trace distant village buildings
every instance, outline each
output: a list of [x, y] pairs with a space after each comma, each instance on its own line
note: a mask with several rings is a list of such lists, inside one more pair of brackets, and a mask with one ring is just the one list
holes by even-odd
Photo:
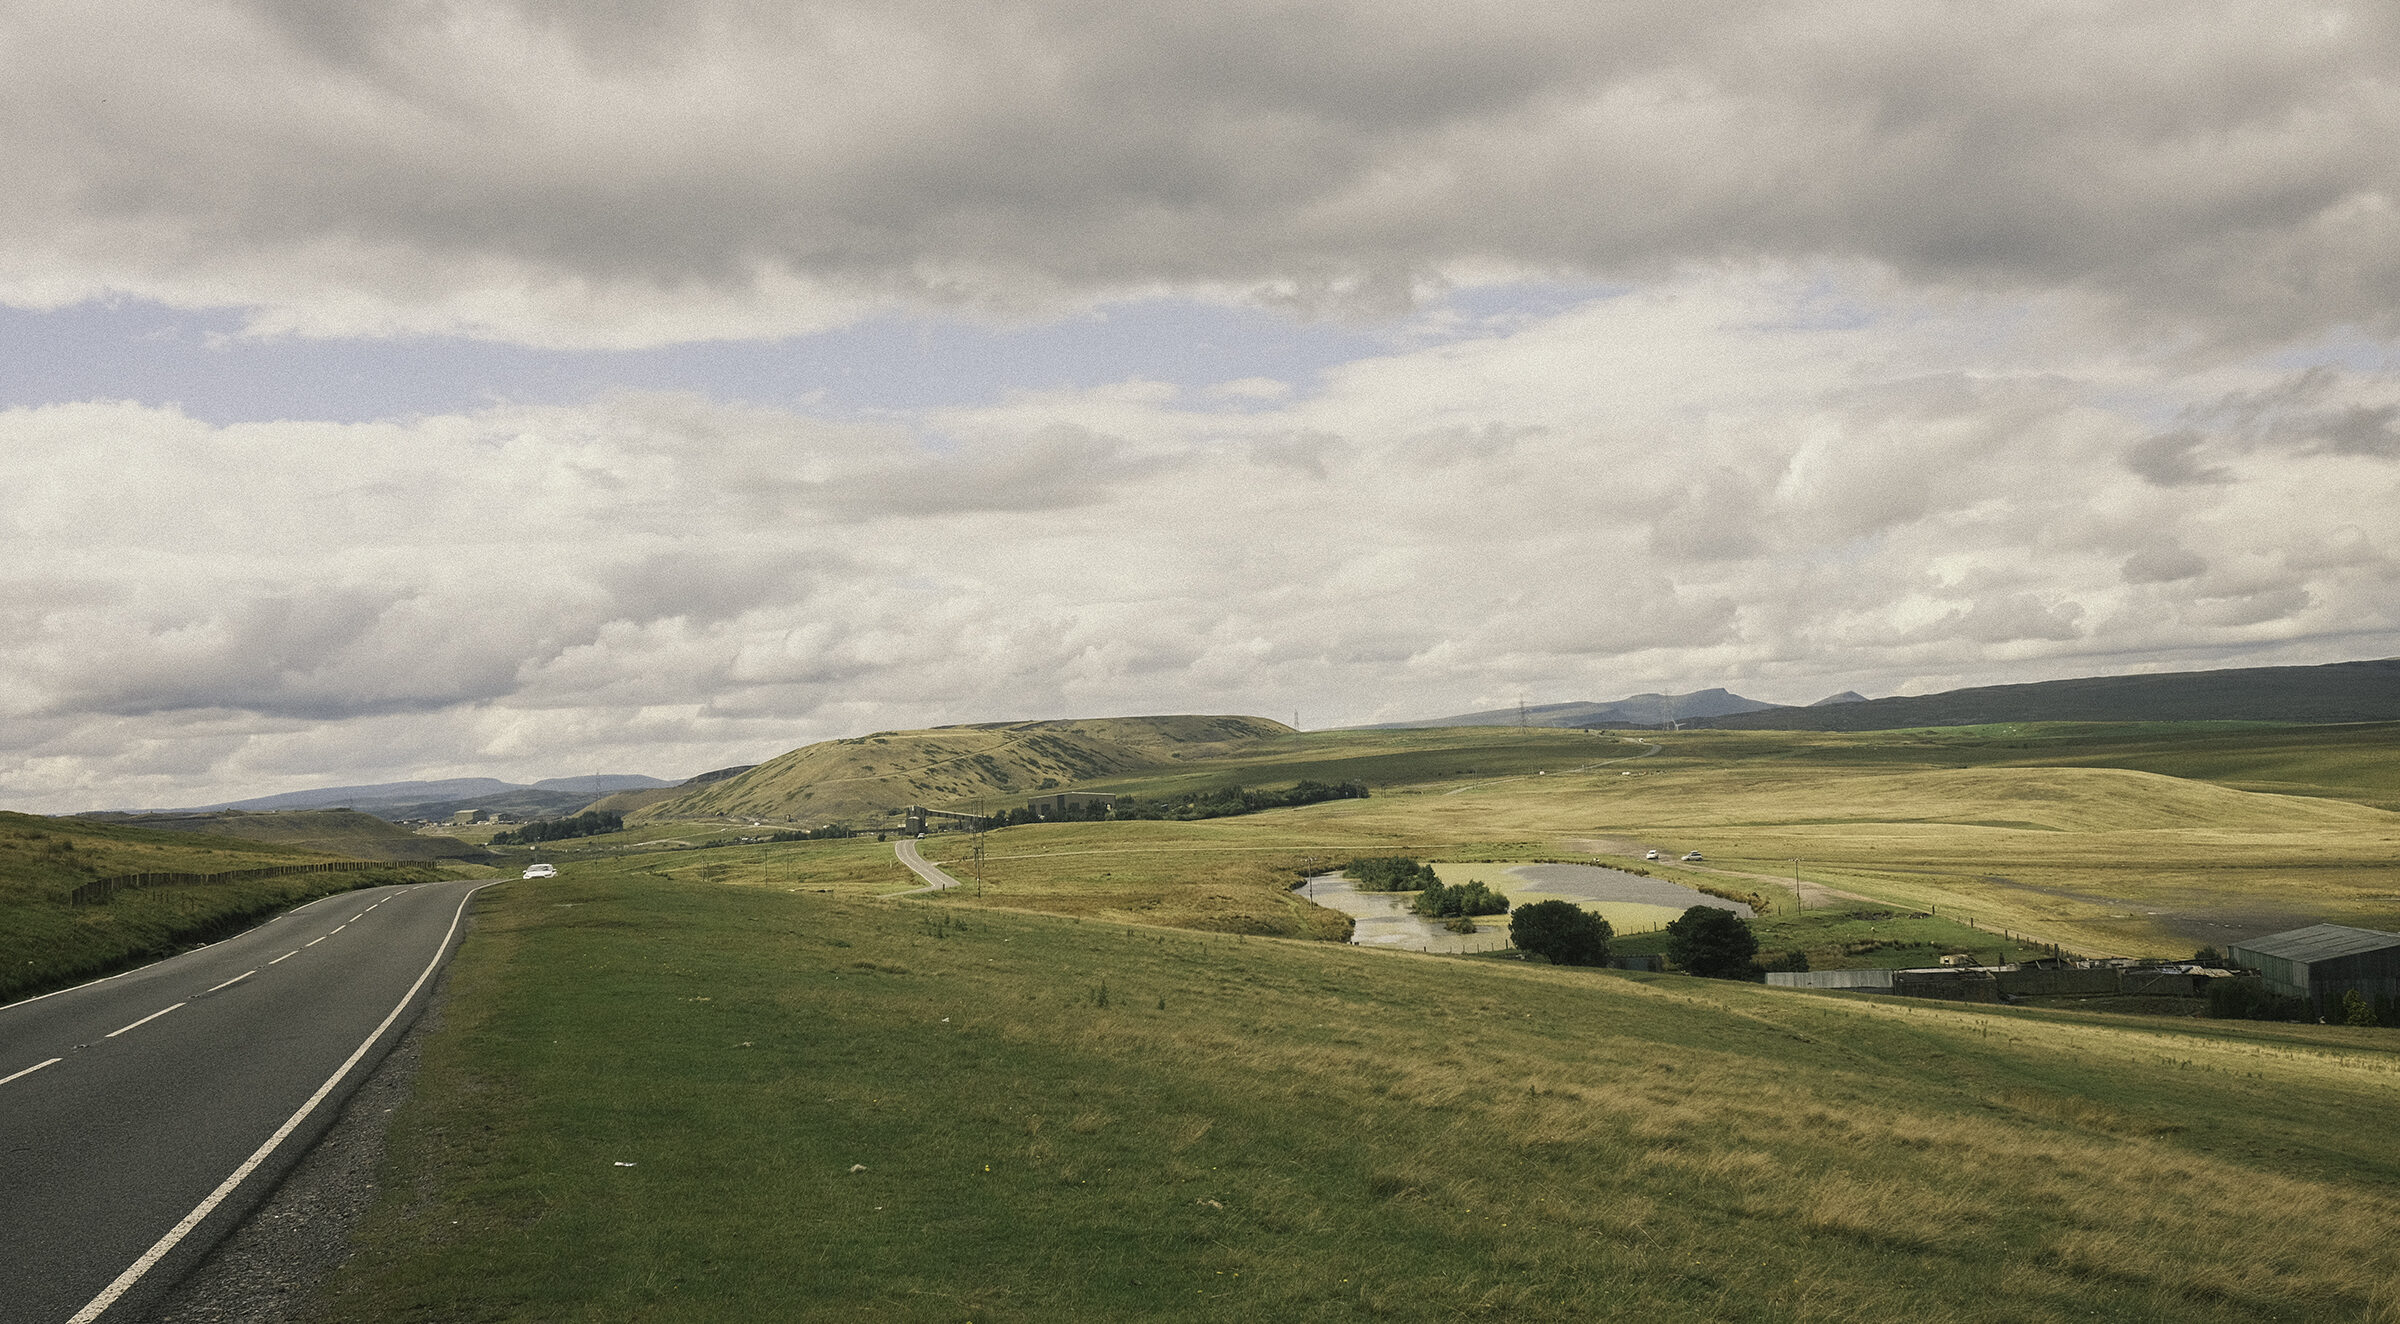
[[1028, 800], [1028, 808], [1038, 816], [1054, 817], [1070, 813], [1112, 809], [1118, 797], [1112, 794], [1081, 792], [1059, 792], [1051, 795], [1034, 797]]

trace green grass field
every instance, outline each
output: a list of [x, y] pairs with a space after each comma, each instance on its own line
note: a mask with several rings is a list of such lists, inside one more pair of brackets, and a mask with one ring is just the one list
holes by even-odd
[[876, 901], [855, 852], [836, 842], [735, 887], [660, 872], [660, 860], [586, 860], [560, 879], [485, 892], [412, 1101], [398, 1114], [380, 1204], [329, 1292], [328, 1317], [356, 1321], [994, 1320], [1496, 1318], [2123, 1320], [2400, 1320], [2400, 1147], [2391, 1144], [2400, 1037], [2384, 1031], [2123, 1018], [1772, 992], [1756, 986], [1440, 958], [975, 907], [963, 898]]

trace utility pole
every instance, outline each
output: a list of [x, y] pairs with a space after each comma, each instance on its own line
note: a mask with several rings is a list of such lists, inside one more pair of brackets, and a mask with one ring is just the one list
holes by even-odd
[[978, 900], [984, 897], [983, 872], [986, 821], [984, 802], [979, 798], [977, 808], [974, 831], [971, 844], [973, 865], [977, 888]]

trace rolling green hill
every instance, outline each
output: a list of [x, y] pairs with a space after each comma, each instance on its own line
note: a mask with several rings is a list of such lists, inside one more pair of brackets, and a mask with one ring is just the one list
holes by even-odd
[[489, 857], [482, 849], [453, 837], [422, 835], [368, 813], [346, 809], [264, 812], [231, 811], [200, 814], [131, 815], [110, 820], [127, 826], [279, 844], [351, 858], [403, 861], [482, 860]]
[[2317, 723], [2400, 721], [2400, 658], [2303, 667], [2275, 667], [2087, 678], [1961, 689], [1938, 694], [1727, 715], [1689, 724], [1725, 729], [1858, 731], [2018, 722], [2160, 722], [2239, 721]]
[[999, 804], [1072, 783], [1224, 755], [1293, 731], [1268, 719], [1236, 716], [1165, 716], [1001, 723], [880, 733], [804, 746], [736, 776], [639, 808], [635, 820], [731, 817], [810, 824], [880, 818], [900, 806], [971, 807], [980, 797]]

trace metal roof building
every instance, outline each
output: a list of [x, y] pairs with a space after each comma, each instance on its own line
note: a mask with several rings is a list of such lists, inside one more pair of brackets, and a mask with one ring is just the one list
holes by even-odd
[[2320, 924], [2232, 944], [2228, 952], [2234, 964], [2259, 971], [2269, 991], [2309, 1002], [2321, 1017], [2338, 1011], [2343, 994], [2354, 989], [2373, 1001], [2400, 998], [2400, 934], [2329, 924]]

